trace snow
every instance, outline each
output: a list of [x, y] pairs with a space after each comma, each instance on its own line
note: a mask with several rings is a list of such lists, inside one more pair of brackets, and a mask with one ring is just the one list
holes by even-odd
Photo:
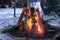
[[[1, 33], [2, 30], [6, 28], [11, 28], [11, 26], [16, 25], [17, 22], [20, 15], [23, 9], [23, 8], [16, 8], [16, 17], [14, 18], [13, 14], [14, 14], [14, 9], [13, 8], [0, 8], [0, 39], [2, 39], [2, 40], [24, 40], [25, 38], [24, 39], [23, 38], [21, 39], [21, 38], [20, 39], [15, 37], [15, 38], [13, 38], [8, 35], [7, 35], [7, 33], [5, 34], [4, 33]], [[60, 27], [60, 19], [59, 16], [57, 16], [54, 12], [51, 12], [50, 15], [44, 15], [43, 11], [42, 10], [40, 5], [40, 2], [36, 2], [37, 3], [33, 2], [33, 7], [38, 8], [40, 12], [40, 15], [42, 17], [42, 15], [44, 20], [48, 20], [48, 19], [55, 19], [55, 20], [51, 20], [48, 22], [50, 25], [56, 26], [56, 27]], [[32, 3], [30, 3], [30, 5], [32, 7]], [[11, 25], [11, 26], [8, 25]], [[38, 4], [38, 5], [37, 4]], [[8, 26], [9, 26], [9, 27]]]
[[[14, 9], [11, 8], [6, 8], [4, 9], [2, 8], [0, 9], [0, 29], [5, 29], [3, 27], [9, 26], [8, 25], [15, 25], [17, 22], [19, 16], [19, 17], [22, 10], [22, 8], [18, 8], [16, 9], [16, 17], [14, 18], [13, 14], [14, 14]], [[2, 27], [1, 27], [2, 26]]]
[[[0, 29], [4, 29], [3, 27], [9, 26], [8, 25], [15, 25], [17, 23], [18, 19], [22, 11], [22, 8], [16, 8], [16, 17], [14, 18], [13, 14], [14, 14], [14, 9], [13, 8], [0, 8]], [[48, 20], [48, 19], [55, 19], [55, 20], [50, 20], [50, 22], [48, 22], [50, 25], [57, 26], [57, 27], [60, 27], [59, 23], [60, 24], [60, 19], [59, 16], [58, 17], [56, 13], [52, 12], [50, 13], [50, 15], [44, 15], [43, 11], [42, 10], [40, 11], [40, 16], [42, 17], [42, 15], [44, 20]], [[2, 27], [1, 26], [2, 26]]]
[[0, 40], [13, 40], [13, 38], [7, 36], [9, 35], [1, 33], [0, 34]]
[[[1, 33], [2, 30], [6, 28], [11, 28], [13, 25], [16, 25], [17, 22], [21, 12], [22, 10], [22, 8], [16, 8], [16, 17], [14, 18], [13, 14], [14, 14], [14, 9], [13, 8], [0, 8], [0, 39], [2, 39], [2, 40], [15, 40], [15, 38], [14, 39], [9, 36], [6, 34]], [[9, 25], [11, 25], [10, 27]], [[9, 27], [8, 26], [9, 26]]]
[[[41, 7], [40, 2], [30, 2], [30, 6], [36, 8], [34, 9], [38, 8], [39, 10], [40, 11], [41, 11]], [[38, 5], [37, 6], [37, 4], [38, 4]]]
[[[3, 29], [7, 28], [7, 27], [9, 28], [14, 25], [16, 25], [17, 22], [20, 15], [22, 11], [22, 8], [16, 8], [16, 17], [14, 18], [13, 14], [14, 14], [14, 9], [13, 8], [0, 8], [0, 31]], [[57, 27], [60, 27], [60, 19], [59, 16], [56, 15], [56, 13], [53, 12], [52, 13], [50, 13], [50, 15], [44, 15], [42, 10], [40, 11], [41, 18], [43, 16], [43, 18], [44, 20], [48, 20], [48, 19], [55, 19], [55, 20], [50, 20], [50, 22], [48, 22], [49, 24]], [[0, 32], [0, 39], [7, 40], [9, 39], [9, 40], [15, 40], [7, 35], [7, 34], [4, 34]], [[11, 25], [11, 26], [8, 25]], [[8, 26], [9, 26], [9, 27]]]
[[23, 38], [13, 37], [9, 36], [9, 34], [5, 33], [7, 34], [1, 33], [0, 34], [0, 40], [25, 40], [27, 38]]
[[49, 20], [49, 22], [48, 23], [53, 26], [58, 27], [60, 27], [60, 18], [56, 13], [52, 12], [51, 11], [50, 15], [44, 15], [43, 19], [46, 20], [51, 19], [55, 19], [53, 20]]

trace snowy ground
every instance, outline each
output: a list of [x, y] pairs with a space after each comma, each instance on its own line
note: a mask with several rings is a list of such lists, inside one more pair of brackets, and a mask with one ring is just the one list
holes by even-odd
[[55, 20], [50, 20], [48, 23], [53, 26], [58, 27], [60, 27], [60, 17], [56, 14], [58, 13], [52, 12], [51, 11], [50, 15], [45, 15], [43, 18], [44, 20], [53, 19]]
[[19, 10], [17, 7], [16, 11], [16, 15], [15, 19], [13, 15], [14, 13], [14, 9], [8, 8], [2, 9], [1, 7], [0, 11], [0, 29], [4, 27], [1, 27], [1, 25], [4, 26], [6, 26], [16, 24], [17, 21], [19, 16], [20, 16], [20, 14], [22, 10], [21, 7]]
[[[16, 17], [14, 18], [13, 14], [14, 14], [14, 9], [11, 9], [11, 8], [6, 8], [4, 9], [4, 8], [0, 8], [0, 39], [2, 39], [2, 40], [14, 40], [13, 38], [9, 37], [7, 34], [3, 34], [3, 33], [1, 33], [2, 30], [8, 27], [8, 28], [11, 28], [11, 26], [15, 25], [17, 22], [19, 16], [20, 16], [20, 13], [21, 13], [22, 9], [21, 8], [17, 8], [16, 11], [17, 14], [16, 14]], [[11, 26], [8, 25], [11, 25]], [[9, 27], [8, 26], [9, 26]]]
[[[14, 9], [10, 8], [3, 8], [5, 9], [1, 8], [0, 9], [0, 39], [6, 40], [14, 40], [14, 39], [10, 37], [6, 34], [1, 33], [1, 30], [8, 27], [8, 25], [12, 25], [12, 26], [16, 24], [22, 10], [22, 8], [16, 8], [16, 15], [15, 19], [13, 15], [14, 13]], [[48, 22], [49, 24], [55, 26], [60, 27], [60, 20], [59, 16], [57, 16], [54, 12], [52, 15], [52, 12], [49, 16], [47, 15], [46, 15], [42, 14], [42, 10], [41, 13], [41, 17], [43, 15], [43, 19], [45, 20], [53, 18], [54, 19], [56, 20], [50, 20], [52, 21]], [[7, 38], [8, 38], [9, 39], [7, 39]]]

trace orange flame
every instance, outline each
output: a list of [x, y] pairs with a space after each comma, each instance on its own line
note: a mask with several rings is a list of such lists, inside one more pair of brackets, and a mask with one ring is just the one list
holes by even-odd
[[[36, 21], [35, 23], [34, 21], [35, 25], [35, 33], [38, 34], [43, 34], [44, 32], [43, 26], [40, 22], [41, 18], [40, 17], [39, 12], [35, 11], [34, 14], [35, 16], [34, 17]], [[28, 32], [32, 31], [32, 27], [33, 23], [32, 20], [33, 22], [32, 16], [30, 14], [30, 10], [29, 13], [27, 15], [26, 25], [26, 29]]]
[[43, 34], [44, 32], [43, 28], [42, 27], [39, 23], [35, 23], [36, 27], [35, 30], [37, 34]]
[[26, 22], [27, 26], [26, 29], [28, 32], [32, 30], [32, 19], [29, 13], [28, 15], [27, 24]]
[[35, 12], [34, 16], [35, 15], [36, 24], [35, 22], [36, 27], [35, 30], [37, 34], [43, 34], [44, 32], [42, 24], [39, 23], [39, 17], [38, 12]]

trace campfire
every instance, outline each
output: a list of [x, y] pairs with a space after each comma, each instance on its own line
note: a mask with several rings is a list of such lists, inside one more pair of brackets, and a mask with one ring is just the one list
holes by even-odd
[[[14, 37], [29, 37], [29, 38], [34, 38], [34, 39], [36, 38], [39, 39], [39, 38], [49, 38], [55, 36], [56, 33], [55, 33], [55, 31], [48, 31], [48, 30], [52, 30], [52, 28], [50, 28], [50, 25], [46, 24], [44, 20], [42, 20], [42, 18], [40, 17], [40, 13], [38, 9], [35, 9], [33, 7], [30, 8], [30, 7], [24, 8], [20, 16], [18, 21], [18, 20], [17, 25], [14, 26], [13, 28], [10, 29], [7, 29], [6, 31], [5, 30], [3, 32], [6, 32], [7, 31], [9, 34], [13, 35]], [[22, 20], [24, 16], [25, 17], [25, 20]], [[55, 34], [53, 34], [53, 32], [54, 32]], [[53, 35], [51, 35], [52, 33]], [[42, 21], [44, 21], [42, 22]], [[44, 24], [43, 23], [44, 22]], [[45, 25], [44, 24], [45, 24]], [[47, 26], [46, 26], [47, 25]], [[48, 27], [49, 26], [49, 27]]]
[[[32, 7], [30, 8], [30, 7], [28, 7], [24, 10], [23, 11], [20, 17], [18, 22], [19, 24], [22, 23], [22, 19], [24, 17], [25, 14], [25, 20], [24, 20], [24, 23], [22, 24], [23, 25], [18, 27], [19, 28], [19, 31], [21, 29], [23, 30], [23, 27], [26, 31], [27, 32], [27, 35], [33, 36], [32, 35], [34, 35], [35, 36], [36, 35], [36, 38], [38, 34], [40, 36], [43, 35], [45, 32], [43, 24], [42, 24], [42, 20], [41, 20], [40, 13], [38, 9], [35, 9]], [[23, 24], [24, 24], [24, 25]], [[22, 28], [21, 28], [22, 27]]]
[[[30, 32], [33, 31], [35, 35], [36, 34], [43, 34], [44, 33], [44, 29], [42, 24], [41, 22], [40, 15], [40, 14], [37, 10], [33, 13], [29, 14], [31, 13], [27, 13], [27, 17], [26, 24], [26, 31]], [[31, 14], [35, 15], [33, 16], [31, 16]], [[36, 20], [35, 21], [35, 22], [32, 21]], [[34, 32], [33, 30], [34, 28]]]

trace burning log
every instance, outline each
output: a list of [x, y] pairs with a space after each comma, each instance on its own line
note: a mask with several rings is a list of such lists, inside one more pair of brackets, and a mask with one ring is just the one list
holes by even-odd
[[43, 34], [44, 32], [43, 26], [41, 22], [41, 19], [39, 18], [41, 18], [38, 11], [37, 11], [34, 13], [35, 15], [36, 24], [35, 22], [36, 27], [35, 30], [37, 34]]
[[[17, 27], [16, 28], [21, 31], [25, 29], [25, 30], [28, 36], [29, 35], [43, 35], [44, 33], [44, 29], [42, 24], [41, 21], [39, 12], [32, 7], [33, 8], [27, 7], [25, 8], [24, 8], [20, 17], [19, 18], [18, 22], [17, 23]], [[26, 15], [25, 20], [26, 21], [22, 21], [22, 19], [24, 16], [25, 15]], [[34, 11], [33, 12], [33, 10], [34, 10]], [[19, 31], [19, 33], [20, 33], [20, 32]]]
[[22, 19], [24, 15], [24, 13], [26, 10], [26, 8], [24, 8], [21, 14], [21, 16], [20, 16], [18, 21], [17, 24], [18, 26], [22, 21]]

